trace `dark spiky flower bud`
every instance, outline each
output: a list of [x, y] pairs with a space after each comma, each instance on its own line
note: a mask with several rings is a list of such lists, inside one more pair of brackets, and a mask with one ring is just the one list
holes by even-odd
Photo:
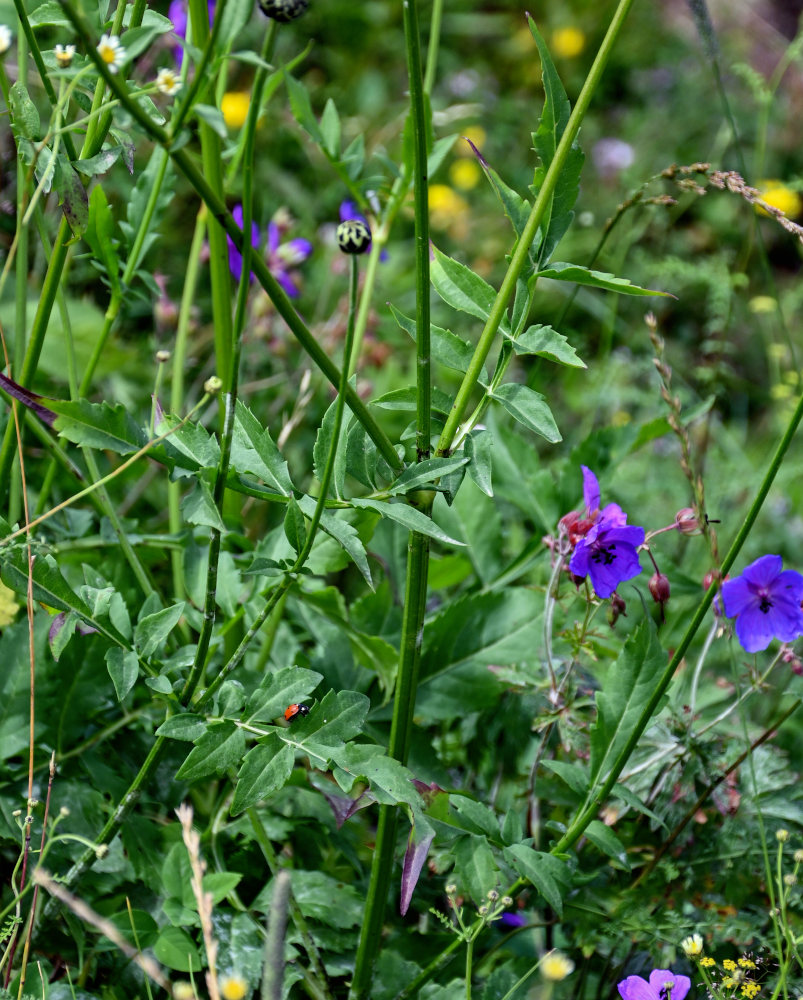
[[363, 220], [351, 219], [340, 223], [336, 231], [336, 237], [338, 245], [341, 251], [348, 254], [363, 254], [370, 248], [372, 237], [370, 229]]
[[259, 7], [264, 15], [280, 23], [289, 23], [305, 13], [309, 5], [309, 0], [258, 0]]

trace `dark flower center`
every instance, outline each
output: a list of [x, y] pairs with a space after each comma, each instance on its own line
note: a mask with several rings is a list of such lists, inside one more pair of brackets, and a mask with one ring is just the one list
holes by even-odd
[[663, 1000], [671, 1000], [671, 993], [673, 988], [675, 984], [674, 981], [666, 981], [661, 987], [659, 991], [659, 997]]
[[591, 560], [596, 563], [601, 563], [606, 566], [612, 565], [616, 558], [616, 543], [610, 543], [609, 545], [595, 544]]
[[765, 614], [769, 612], [773, 606], [773, 604], [770, 598], [767, 594], [762, 594], [759, 604], [759, 610]]

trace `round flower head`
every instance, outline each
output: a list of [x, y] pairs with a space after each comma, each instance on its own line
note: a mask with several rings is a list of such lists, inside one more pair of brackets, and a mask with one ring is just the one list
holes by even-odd
[[309, 0], [258, 0], [259, 7], [264, 15], [280, 23], [288, 23], [302, 15], [307, 9], [309, 5]]
[[639, 976], [630, 976], [618, 984], [618, 991], [623, 1000], [684, 1000], [689, 991], [691, 984], [689, 977], [681, 975], [676, 975], [669, 970], [659, 970], [651, 971], [648, 981]]
[[370, 247], [372, 237], [368, 225], [360, 219], [351, 219], [341, 222], [336, 231], [336, 237], [338, 245], [341, 251], [348, 254], [361, 254], [366, 252]]
[[57, 44], [54, 49], [55, 58], [59, 68], [70, 68], [76, 51], [75, 45], [69, 44], [65, 45]]
[[174, 96], [181, 89], [181, 82], [179, 74], [173, 68], [162, 68], [158, 71], [155, 83], [157, 89], [162, 93], [168, 96]]
[[97, 50], [102, 60], [112, 74], [116, 73], [123, 63], [126, 57], [126, 52], [124, 47], [120, 43], [119, 36], [104, 34], [98, 43]]
[[778, 555], [765, 555], [746, 567], [741, 576], [725, 582], [722, 587], [722, 600], [725, 616], [736, 619], [736, 634], [743, 648], [749, 653], [764, 651], [774, 637], [784, 642], [790, 642], [803, 633], [803, 611], [800, 606], [803, 599], [803, 575], [793, 570], [782, 571], [782, 558]]
[[12, 43], [13, 37], [11, 30], [6, 24], [0, 24], [0, 55], [4, 54], [10, 47]]
[[221, 996], [226, 1000], [241, 1000], [250, 994], [250, 992], [247, 981], [240, 976], [235, 974], [235, 975], [221, 977], [220, 982], [220, 988]]

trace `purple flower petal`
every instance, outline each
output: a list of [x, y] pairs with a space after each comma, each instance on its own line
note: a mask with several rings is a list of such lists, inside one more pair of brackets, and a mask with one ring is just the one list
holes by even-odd
[[[242, 256], [235, 246], [234, 243], [227, 233], [227, 240], [229, 263], [230, 270], [235, 280], [239, 282], [242, 271]], [[242, 229], [244, 220], [243, 210], [242, 205], [236, 205], [232, 212], [232, 216], [237, 225]], [[260, 239], [259, 228], [253, 221], [251, 225], [252, 243], [252, 247], [258, 248]], [[251, 274], [251, 282], [255, 279], [253, 272]]]
[[658, 1000], [657, 994], [653, 990], [649, 983], [641, 977], [633, 975], [628, 977], [623, 981], [618, 984], [618, 990], [623, 1000]]
[[803, 610], [800, 605], [803, 598], [803, 575], [793, 570], [782, 571], [782, 557], [772, 554], [761, 557], [745, 568], [741, 576], [725, 582], [722, 588], [722, 600], [727, 618], [736, 618], [736, 633], [740, 643], [748, 653], [763, 651], [774, 638], [788, 643], [803, 634]]
[[592, 517], [595, 511], [599, 510], [600, 504], [600, 490], [598, 480], [592, 471], [585, 466], [581, 466], [583, 481], [583, 493], [587, 516]]
[[674, 974], [669, 970], [653, 970], [649, 978], [650, 986], [655, 990], [656, 994], [664, 1000], [683, 1000], [690, 989], [691, 982], [689, 977]]

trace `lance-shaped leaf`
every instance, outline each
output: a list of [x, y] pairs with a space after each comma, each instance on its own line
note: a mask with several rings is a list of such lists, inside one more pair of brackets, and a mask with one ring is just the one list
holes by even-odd
[[516, 353], [520, 355], [536, 355], [572, 367], [587, 368], [585, 364], [577, 355], [575, 351], [564, 336], [547, 325], [535, 325], [528, 328], [510, 341]]
[[611, 829], [599, 820], [592, 820], [584, 832], [585, 836], [601, 851], [617, 862], [620, 866], [629, 871], [631, 867], [624, 847], [619, 839]]
[[596, 694], [597, 718], [590, 732], [590, 774], [593, 784], [604, 781], [615, 761], [641, 720], [642, 714], [654, 691], [656, 682], [666, 666], [666, 655], [658, 642], [652, 621], [645, 619], [628, 638], [619, 657], [607, 673], [602, 690]]
[[490, 165], [477, 147], [470, 139], [466, 138], [499, 200], [518, 237], [522, 234], [531, 210], [530, 203], [507, 185], [498, 174]]
[[555, 263], [536, 272], [534, 277], [571, 282], [582, 285], [635, 296], [650, 296], [654, 295], [674, 297], [669, 293], [657, 290], [647, 289], [633, 284], [629, 279], [618, 277], [609, 273], [592, 270], [580, 265], [565, 263]]
[[462, 455], [445, 458], [433, 458], [424, 460], [408, 467], [391, 486], [389, 491], [396, 495], [405, 494], [419, 488], [433, 484], [442, 477], [464, 466], [469, 462], [469, 457]]
[[22, 386], [4, 374], [0, 373], [0, 386], [7, 394], [16, 399], [37, 415], [43, 422], [52, 427], [56, 417], [55, 411], [49, 408], [49, 404], [54, 401], [49, 398], [33, 392]]
[[354, 780], [362, 779], [368, 782], [377, 801], [383, 804], [394, 804], [405, 803], [418, 809], [422, 806], [421, 798], [416, 788], [413, 774], [403, 765], [392, 757], [388, 757], [383, 748], [370, 744], [348, 743], [342, 746], [333, 748], [331, 752], [331, 759]]
[[387, 503], [367, 498], [356, 498], [351, 501], [353, 507], [360, 509], [367, 509], [374, 510], [382, 516], [396, 521], [408, 529], [428, 536], [445, 543], [462, 547], [464, 543], [450, 537], [437, 526], [434, 521], [418, 510], [406, 504]]
[[113, 238], [114, 219], [106, 198], [104, 188], [97, 184], [92, 191], [89, 201], [89, 220], [83, 235], [92, 250], [95, 257], [104, 267], [112, 290], [113, 297], [118, 298], [121, 293], [119, 273], [119, 261]]
[[549, 854], [537, 851], [525, 843], [518, 843], [504, 849], [504, 856], [520, 875], [530, 881], [560, 918], [563, 911], [563, 899], [570, 886], [570, 873], [566, 863]]
[[[431, 351], [433, 359], [450, 369], [465, 373], [471, 361], [473, 354], [473, 348], [471, 344], [445, 329], [431, 323], [430, 332]], [[399, 327], [407, 333], [415, 343], [417, 338], [415, 321], [397, 310], [392, 304], [388, 303], [390, 309]]]
[[492, 392], [491, 398], [498, 401], [515, 419], [550, 442], [555, 443], [562, 440], [550, 408], [542, 395], [526, 386], [515, 383], [504, 383]]
[[[357, 531], [350, 523], [330, 511], [324, 510], [321, 515], [320, 524], [321, 529], [332, 537], [349, 555], [370, 587], [374, 589], [366, 551]], [[312, 518], [316, 504], [312, 497], [305, 495], [298, 500], [298, 506], [308, 518]]]
[[231, 808], [231, 814], [236, 815], [265, 799], [283, 787], [292, 772], [294, 761], [294, 751], [275, 734], [271, 734], [246, 755], [240, 769], [234, 798]]
[[[540, 190], [569, 120], [571, 112], [570, 104], [547, 47], [529, 14], [528, 21], [539, 51], [542, 67], [542, 84], [544, 88], [545, 100], [537, 131], [533, 135], [533, 146], [541, 161], [535, 173], [533, 189]], [[579, 192], [579, 181], [584, 156], [575, 139], [568, 153], [552, 196], [550, 205], [540, 226], [540, 235], [533, 247], [541, 264], [547, 263], [571, 223], [573, 216], [573, 208]]]
[[403, 861], [400, 897], [400, 912], [402, 916], [406, 914], [416, 885], [431, 845], [435, 835], [435, 831], [420, 812], [414, 812], [411, 828]]
[[181, 766], [176, 776], [180, 780], [193, 782], [212, 774], [222, 774], [232, 767], [238, 766], [245, 753], [246, 740], [244, 732], [230, 720], [220, 723], [210, 725]]
[[239, 399], [236, 406], [231, 455], [231, 466], [240, 472], [249, 472], [261, 479], [267, 486], [286, 496], [292, 495], [293, 487], [286, 462], [273, 441], [268, 430], [264, 428], [250, 410]]
[[[443, 301], [459, 311], [465, 312], [483, 320], [487, 320], [497, 294], [492, 286], [468, 267], [449, 257], [433, 247], [434, 257], [430, 264], [430, 273], [434, 288]], [[508, 328], [504, 319], [500, 327], [504, 333]]]

